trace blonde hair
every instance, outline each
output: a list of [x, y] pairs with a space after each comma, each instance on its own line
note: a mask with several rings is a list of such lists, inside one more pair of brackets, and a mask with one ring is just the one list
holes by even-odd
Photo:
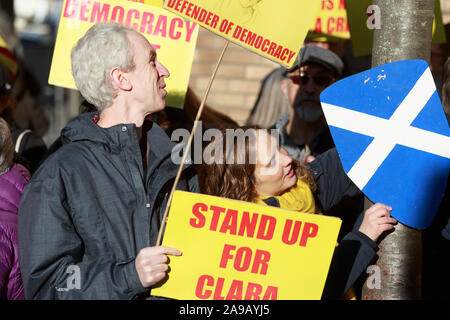
[[14, 160], [14, 146], [13, 141], [11, 135], [10, 129], [6, 121], [2, 118], [0, 118], [0, 174], [3, 174], [9, 171], [13, 164]]

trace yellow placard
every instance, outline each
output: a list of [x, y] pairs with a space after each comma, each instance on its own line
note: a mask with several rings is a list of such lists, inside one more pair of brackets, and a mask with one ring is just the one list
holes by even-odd
[[[368, 55], [372, 53], [374, 30], [370, 30], [367, 25], [368, 16], [366, 12], [367, 8], [372, 4], [373, 0], [345, 0], [347, 5], [347, 12], [351, 37], [351, 39], [355, 57], [359, 56]], [[435, 0], [435, 6], [434, 10], [435, 14], [435, 18], [433, 22], [433, 32], [432, 43], [445, 43], [446, 41], [445, 32], [443, 24], [442, 14], [439, 0]]]
[[329, 35], [333, 40], [334, 38], [349, 39], [350, 38], [349, 25], [348, 27], [347, 14], [345, 0], [322, 0], [321, 8], [310, 29], [315, 35], [322, 35], [327, 39]]
[[435, 0], [435, 6], [434, 10], [435, 14], [435, 18], [433, 24], [433, 32], [432, 43], [446, 43], [447, 41], [445, 31], [442, 14], [441, 8], [439, 0]]
[[7, 45], [3, 38], [0, 36], [0, 47], [5, 47], [6, 49]]
[[[170, 71], [170, 77], [166, 80], [167, 92], [166, 102], [168, 106], [177, 107], [183, 107], [196, 44], [199, 26], [191, 21], [186, 21], [175, 15], [159, 7], [131, 1], [115, 0], [102, 0], [98, 1], [84, 0], [65, 0], [63, 5], [48, 83], [59, 86], [76, 89], [71, 72], [70, 53], [72, 48], [91, 26], [98, 22], [113, 21], [135, 29], [144, 35], [156, 50], [159, 61]], [[153, 4], [161, 5], [161, 0], [150, 0]]]
[[294, 63], [295, 58], [301, 47], [310, 26], [319, 9], [321, 0], [305, 0], [301, 1], [295, 0], [201, 0], [166, 0], [163, 8], [193, 21], [233, 42], [276, 62], [289, 67]]
[[163, 0], [128, 0], [126, 1], [137, 2], [142, 3], [155, 6], [162, 7], [163, 4]]
[[346, 0], [347, 8], [347, 12], [352, 44], [353, 48], [354, 57], [372, 54], [373, 38], [373, 30], [368, 29], [366, 24], [368, 19], [368, 16], [366, 12], [368, 6], [372, 5], [372, 0]]
[[180, 257], [170, 256], [170, 271], [167, 281], [152, 289], [152, 295], [163, 296], [176, 299], [253, 300], [259, 299], [272, 300], [283, 300], [320, 299], [322, 294], [341, 223], [341, 219], [330, 217], [296, 212], [273, 207], [216, 197], [180, 191], [175, 191], [163, 239], [163, 245], [181, 250], [184, 253]]

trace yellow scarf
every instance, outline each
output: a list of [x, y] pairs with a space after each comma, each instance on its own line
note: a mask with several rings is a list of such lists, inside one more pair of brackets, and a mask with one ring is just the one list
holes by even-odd
[[313, 195], [307, 183], [306, 183], [301, 180], [297, 180], [297, 183], [286, 192], [279, 196], [261, 196], [256, 199], [256, 203], [262, 204], [266, 204], [263, 200], [268, 198], [275, 197], [279, 202], [281, 208], [302, 212], [309, 213], [315, 213], [315, 203]]

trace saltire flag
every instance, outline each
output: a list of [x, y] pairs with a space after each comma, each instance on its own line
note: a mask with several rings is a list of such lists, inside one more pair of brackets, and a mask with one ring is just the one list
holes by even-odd
[[446, 186], [450, 165], [450, 131], [430, 69], [424, 60], [408, 60], [386, 64], [341, 80], [324, 90], [321, 95], [321, 104], [332, 135], [345, 171], [350, 178], [373, 203], [380, 202], [393, 207], [391, 215], [404, 224], [411, 227], [421, 229], [428, 227], [432, 222], [441, 202]]

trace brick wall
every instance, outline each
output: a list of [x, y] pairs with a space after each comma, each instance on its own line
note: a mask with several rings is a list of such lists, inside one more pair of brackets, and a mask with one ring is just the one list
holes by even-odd
[[[207, 104], [219, 111], [226, 114], [236, 121], [240, 124], [244, 124], [255, 101], [260, 87], [261, 80], [271, 71], [279, 65], [237, 45], [230, 43], [220, 66], [208, 97]], [[196, 50], [190, 78], [190, 86], [199, 97], [203, 98], [206, 89], [215, 66], [226, 42], [225, 39], [203, 28], [200, 28]]]

